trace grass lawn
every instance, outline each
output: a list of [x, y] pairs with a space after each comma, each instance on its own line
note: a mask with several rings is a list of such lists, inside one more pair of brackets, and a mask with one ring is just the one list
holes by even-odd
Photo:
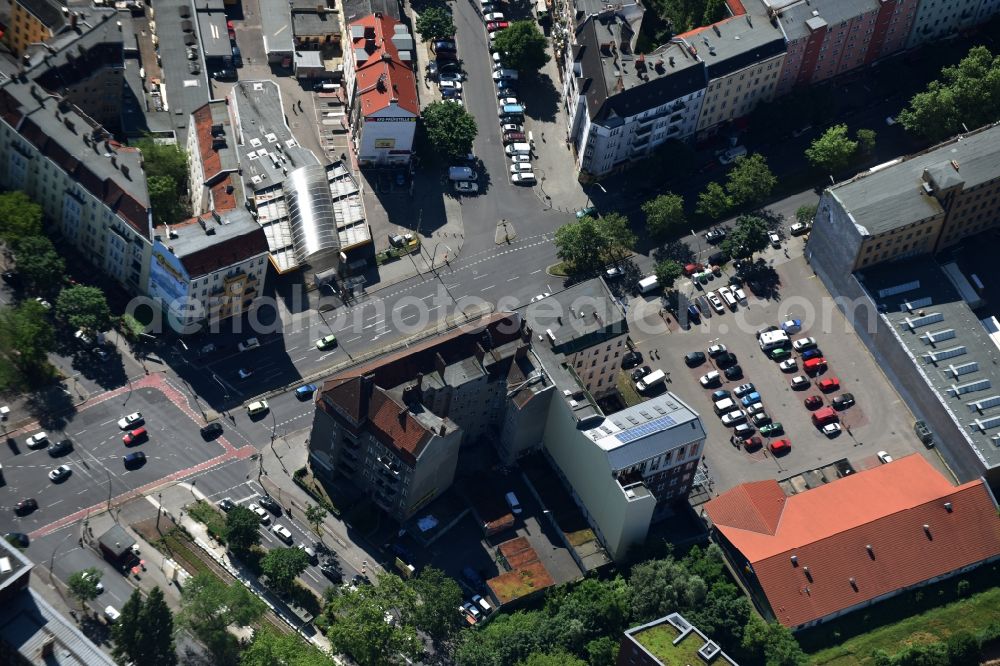
[[188, 514], [206, 526], [211, 536], [221, 543], [225, 543], [226, 525], [225, 517], [211, 505], [202, 500], [188, 507]]
[[657, 626], [646, 629], [632, 636], [651, 653], [660, 658], [665, 664], [703, 664], [704, 660], [698, 655], [698, 651], [704, 643], [697, 634], [691, 633], [678, 644], [674, 645], [673, 641], [677, 639], [679, 633], [674, 626], [666, 622]]
[[[953, 633], [964, 630], [976, 633], [997, 620], [1000, 613], [1000, 587], [988, 587], [1000, 579], [1000, 565], [986, 565], [962, 578], [970, 581], [972, 589], [984, 590], [966, 598], [957, 598], [957, 587], [960, 579], [956, 578], [887, 601], [867, 611], [858, 611], [842, 619], [852, 621], [855, 627], [860, 623], [870, 622], [871, 630], [841, 639], [838, 629], [844, 629], [847, 634], [851, 628], [835, 622], [823, 633], [806, 633], [802, 638], [819, 645], [835, 645], [810, 655], [810, 664], [844, 666], [867, 666], [873, 664], [871, 653], [879, 648], [894, 655], [910, 644], [924, 644], [944, 640]], [[879, 620], [890, 623], [877, 626]], [[936, 603], [945, 605], [928, 608]]]
[[188, 537], [178, 529], [174, 529], [165, 534], [157, 545], [159, 549], [169, 555], [186, 569], [192, 575], [206, 573], [215, 574], [208, 567], [192, 550]]
[[619, 372], [616, 378], [616, 386], [623, 402], [628, 407], [642, 403], [643, 399], [638, 393], [629, 375], [625, 372]]

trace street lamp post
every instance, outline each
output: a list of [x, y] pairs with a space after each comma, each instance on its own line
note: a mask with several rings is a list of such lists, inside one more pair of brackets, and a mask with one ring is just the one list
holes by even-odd
[[162, 493], [158, 493], [157, 496], [158, 500], [157, 509], [157, 531], [162, 534], [160, 531], [160, 518], [162, 511]]

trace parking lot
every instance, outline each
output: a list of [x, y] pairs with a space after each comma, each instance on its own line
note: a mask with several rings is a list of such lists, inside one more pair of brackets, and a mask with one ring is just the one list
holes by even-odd
[[[912, 416], [833, 303], [825, 289], [800, 256], [779, 263], [774, 252], [770, 257], [780, 281], [772, 297], [764, 300], [745, 287], [748, 301], [734, 312], [716, 313], [685, 331], [673, 321], [668, 332], [646, 334], [633, 330], [632, 339], [644, 356], [644, 363], [667, 373], [667, 388], [689, 403], [701, 415], [708, 435], [705, 458], [716, 494], [743, 482], [789, 476], [847, 457], [858, 470], [878, 464], [877, 452], [885, 450], [895, 458], [919, 450], [940, 466], [936, 455], [929, 454], [913, 435]], [[762, 439], [763, 446], [750, 452], [731, 443], [732, 429], [723, 425], [713, 408], [712, 392], [719, 389], [730, 391], [748, 382], [753, 384], [771, 420], [782, 423], [783, 431]], [[803, 373], [801, 353], [793, 351], [789, 358], [796, 359], [796, 371], [785, 372], [760, 349], [755, 332], [767, 326], [777, 326], [787, 319], [800, 319], [802, 329], [789, 338], [814, 337], [827, 363], [826, 369], [810, 377], [810, 385], [798, 391], [791, 388], [790, 379]], [[736, 356], [744, 376], [732, 380], [721, 377], [721, 384], [705, 389], [698, 383], [701, 376], [716, 369], [711, 357], [695, 368], [686, 367], [684, 356], [720, 343]], [[820, 396], [824, 407], [846, 391], [853, 395], [857, 403], [838, 412], [841, 433], [827, 437], [811, 421], [812, 412], [802, 404], [806, 396]], [[658, 318], [659, 300], [640, 298], [633, 302], [631, 317]], [[792, 446], [789, 452], [774, 456], [767, 448], [770, 441], [787, 438]], [[815, 386], [820, 380], [837, 377], [841, 388], [824, 394]], [[704, 286], [704, 293], [724, 285], [733, 271], [729, 270]]]

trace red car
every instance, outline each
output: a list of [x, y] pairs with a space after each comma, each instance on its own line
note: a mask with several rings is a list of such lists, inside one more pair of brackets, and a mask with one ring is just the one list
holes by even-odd
[[147, 439], [148, 435], [146, 428], [140, 427], [125, 434], [122, 439], [124, 444], [128, 446], [139, 443]]
[[227, 21], [227, 27], [228, 35], [231, 40], [235, 40], [236, 38], [235, 30], [234, 25], [232, 21]]
[[762, 439], [758, 436], [754, 436], [747, 438], [743, 441], [743, 445], [746, 451], [750, 451], [758, 449], [762, 446]]
[[804, 400], [804, 404], [807, 409], [812, 410], [817, 409], [822, 406], [823, 402], [822, 397], [817, 395], [811, 395]]
[[488, 32], [494, 32], [500, 30], [505, 29], [509, 27], [509, 22], [505, 21], [499, 21], [497, 22], [491, 22], [487, 24], [486, 28]]
[[827, 393], [838, 390], [840, 387], [839, 379], [835, 377], [829, 377], [818, 382], [818, 387], [822, 392]]
[[790, 451], [791, 447], [790, 440], [786, 439], [780, 439], [770, 442], [769, 448], [772, 453], [778, 455], [784, 454]]
[[684, 272], [688, 277], [695, 273], [702, 271], [704, 267], [699, 263], [688, 263], [684, 268]]

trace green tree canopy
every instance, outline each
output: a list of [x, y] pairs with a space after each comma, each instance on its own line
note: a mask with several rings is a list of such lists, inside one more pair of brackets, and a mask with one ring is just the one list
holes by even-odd
[[871, 155], [874, 151], [877, 134], [874, 130], [867, 128], [862, 128], [857, 130], [855, 134], [858, 144], [858, 148], [861, 153], [865, 155]]
[[518, 666], [587, 666], [586, 662], [562, 650], [559, 650], [554, 652], [534, 653], [528, 657], [518, 662]]
[[174, 666], [177, 662], [177, 657], [174, 639], [174, 626], [173, 615], [166, 603], [162, 591], [158, 586], [154, 586], [150, 591], [144, 603], [140, 616], [141, 627], [137, 658], [134, 659], [135, 663], [152, 666]]
[[975, 46], [957, 65], [946, 67], [942, 70], [940, 79], [931, 82], [926, 90], [915, 95], [907, 107], [898, 114], [898, 119], [905, 129], [932, 141], [938, 141], [964, 131], [963, 124], [970, 130], [1000, 120], [1000, 57], [995, 57], [986, 46]]
[[454, 36], [456, 29], [452, 16], [446, 7], [440, 6], [431, 6], [424, 9], [419, 15], [416, 22], [416, 29], [424, 41], [446, 39]]
[[113, 657], [120, 662], [136, 662], [141, 652], [141, 644], [143, 640], [142, 632], [143, 628], [142, 617], [144, 602], [141, 591], [135, 589], [121, 609], [119, 618], [111, 627], [111, 635], [114, 642]]
[[547, 616], [540, 612], [517, 611], [509, 614], [497, 614], [490, 623], [474, 632], [463, 632], [462, 639], [455, 651], [455, 661], [460, 666], [508, 666], [548, 647], [549, 622]]
[[262, 570], [272, 588], [282, 593], [288, 593], [293, 587], [296, 577], [305, 571], [309, 563], [309, 558], [303, 550], [298, 548], [273, 548], [268, 551], [261, 561]]
[[822, 170], [826, 173], [836, 173], [848, 166], [858, 150], [858, 142], [851, 139], [848, 135], [848, 128], [846, 124], [839, 124], [830, 127], [806, 149], [805, 154], [810, 164]]
[[227, 545], [234, 554], [241, 555], [247, 553], [254, 546], [260, 544], [260, 535], [259, 528], [260, 518], [245, 506], [239, 505], [229, 511], [226, 515], [226, 531], [225, 536]]
[[144, 170], [148, 177], [171, 177], [179, 190], [188, 190], [188, 159], [186, 151], [175, 143], [161, 143], [149, 138], [144, 138], [134, 144], [142, 153]]
[[449, 101], [436, 101], [430, 103], [423, 111], [421, 119], [429, 140], [435, 151], [450, 160], [464, 158], [471, 150], [478, 131], [475, 119], [467, 112], [463, 106]]
[[70, 594], [79, 601], [82, 607], [87, 602], [91, 601], [99, 595], [100, 591], [98, 587], [103, 573], [98, 569], [93, 567], [72, 573], [67, 582], [67, 584]]
[[238, 663], [239, 645], [237, 638], [227, 630], [229, 625], [247, 626], [259, 620], [266, 608], [263, 602], [239, 583], [228, 586], [211, 573], [201, 573], [188, 580], [182, 589], [181, 610], [176, 618], [179, 625], [188, 628], [201, 643], [205, 645], [215, 662], [215, 666], [231, 666]]
[[720, 220], [727, 214], [734, 204], [732, 198], [728, 195], [723, 187], [718, 183], [713, 181], [708, 183], [705, 190], [699, 194], [696, 211], [706, 216], [713, 220]]
[[305, 513], [305, 517], [307, 521], [312, 527], [315, 533], [319, 536], [321, 536], [320, 528], [327, 515], [327, 510], [318, 504], [316, 505], [309, 504], [306, 508]]
[[147, 176], [147, 187], [155, 225], [168, 225], [173, 224], [189, 216], [189, 212], [184, 207], [181, 201], [179, 189], [175, 180], [169, 176]]
[[625, 257], [634, 248], [636, 239], [629, 226], [628, 219], [619, 213], [610, 213], [598, 219], [587, 216], [562, 226], [556, 231], [555, 240], [557, 255], [561, 260], [569, 264], [572, 271], [581, 274], [592, 272], [609, 263], [616, 263]]
[[550, 641], [565, 650], [574, 651], [605, 634], [618, 635], [627, 627], [629, 590], [625, 581], [619, 577], [609, 581], [604, 581], [588, 578], [575, 585], [558, 587], [547, 600], [544, 611], [549, 617], [551, 634]]
[[17, 240], [14, 246], [14, 251], [18, 270], [31, 290], [42, 293], [49, 293], [55, 290], [62, 282], [65, 272], [65, 263], [50, 240], [43, 236], [29, 236]]
[[726, 191], [734, 205], [757, 204], [765, 200], [771, 193], [777, 183], [777, 179], [771, 172], [763, 155], [756, 153], [747, 154], [736, 158], [734, 167], [729, 171], [726, 187]]
[[664, 559], [648, 560], [633, 567], [629, 580], [630, 588], [630, 603], [631, 615], [635, 623], [644, 623], [677, 611], [683, 612], [700, 604], [707, 594], [707, 585], [702, 577], [692, 574], [681, 563], [669, 557]]
[[72, 327], [93, 333], [103, 332], [110, 328], [112, 317], [105, 295], [101, 290], [95, 287], [80, 285], [75, 285], [61, 291], [54, 306], [57, 316], [69, 323]]
[[35, 301], [31, 300], [22, 303], [16, 307], [0, 310], [0, 347], [13, 365], [23, 372], [30, 372], [39, 368], [47, 362], [47, 354], [55, 348], [55, 334], [44, 307]]
[[42, 222], [42, 208], [21, 191], [0, 192], [0, 239], [6, 243], [13, 246], [23, 239], [43, 235]]
[[450, 638], [461, 625], [461, 617], [457, 610], [463, 600], [463, 593], [457, 582], [438, 569], [428, 566], [423, 569], [418, 576], [411, 581], [410, 586], [418, 596], [413, 617], [415, 626], [429, 635], [434, 641], [439, 642]]
[[663, 240], [682, 230], [686, 222], [683, 197], [679, 195], [668, 192], [646, 202], [641, 207], [647, 218], [647, 230], [652, 237], [658, 240]]
[[672, 289], [676, 281], [683, 273], [683, 267], [676, 260], [667, 259], [656, 264], [655, 269], [655, 274], [659, 284], [663, 289], [668, 290]]
[[506, 67], [518, 70], [523, 74], [537, 72], [551, 59], [547, 49], [547, 42], [545, 36], [540, 31], [536, 22], [531, 20], [513, 21], [507, 29], [500, 31], [494, 41], [494, 48], [500, 55], [501, 62]]
[[378, 576], [377, 585], [362, 585], [336, 596], [326, 610], [330, 625], [327, 634], [335, 652], [349, 655], [362, 666], [379, 666], [396, 662], [399, 654], [415, 659], [423, 650], [415, 628], [407, 622], [415, 606], [417, 596], [402, 580], [391, 574], [383, 573]]
[[763, 219], [752, 215], [743, 215], [738, 217], [734, 226], [722, 244], [722, 248], [731, 258], [748, 258], [765, 249], [769, 243], [767, 222]]
[[766, 623], [756, 615], [752, 613], [745, 629], [742, 647], [753, 655], [763, 655], [766, 666], [800, 666], [806, 663], [806, 656], [789, 629], [777, 623]]
[[616, 664], [620, 643], [620, 641], [611, 636], [604, 636], [588, 643], [585, 648], [588, 656], [588, 662], [589, 666], [612, 666]]
[[796, 211], [796, 221], [803, 224], [807, 224], [811, 223], [815, 216], [818, 207], [815, 205], [802, 205]]
[[295, 634], [281, 634], [269, 628], [262, 628], [255, 633], [252, 641], [240, 656], [240, 666], [331, 666], [335, 663], [321, 652]]

